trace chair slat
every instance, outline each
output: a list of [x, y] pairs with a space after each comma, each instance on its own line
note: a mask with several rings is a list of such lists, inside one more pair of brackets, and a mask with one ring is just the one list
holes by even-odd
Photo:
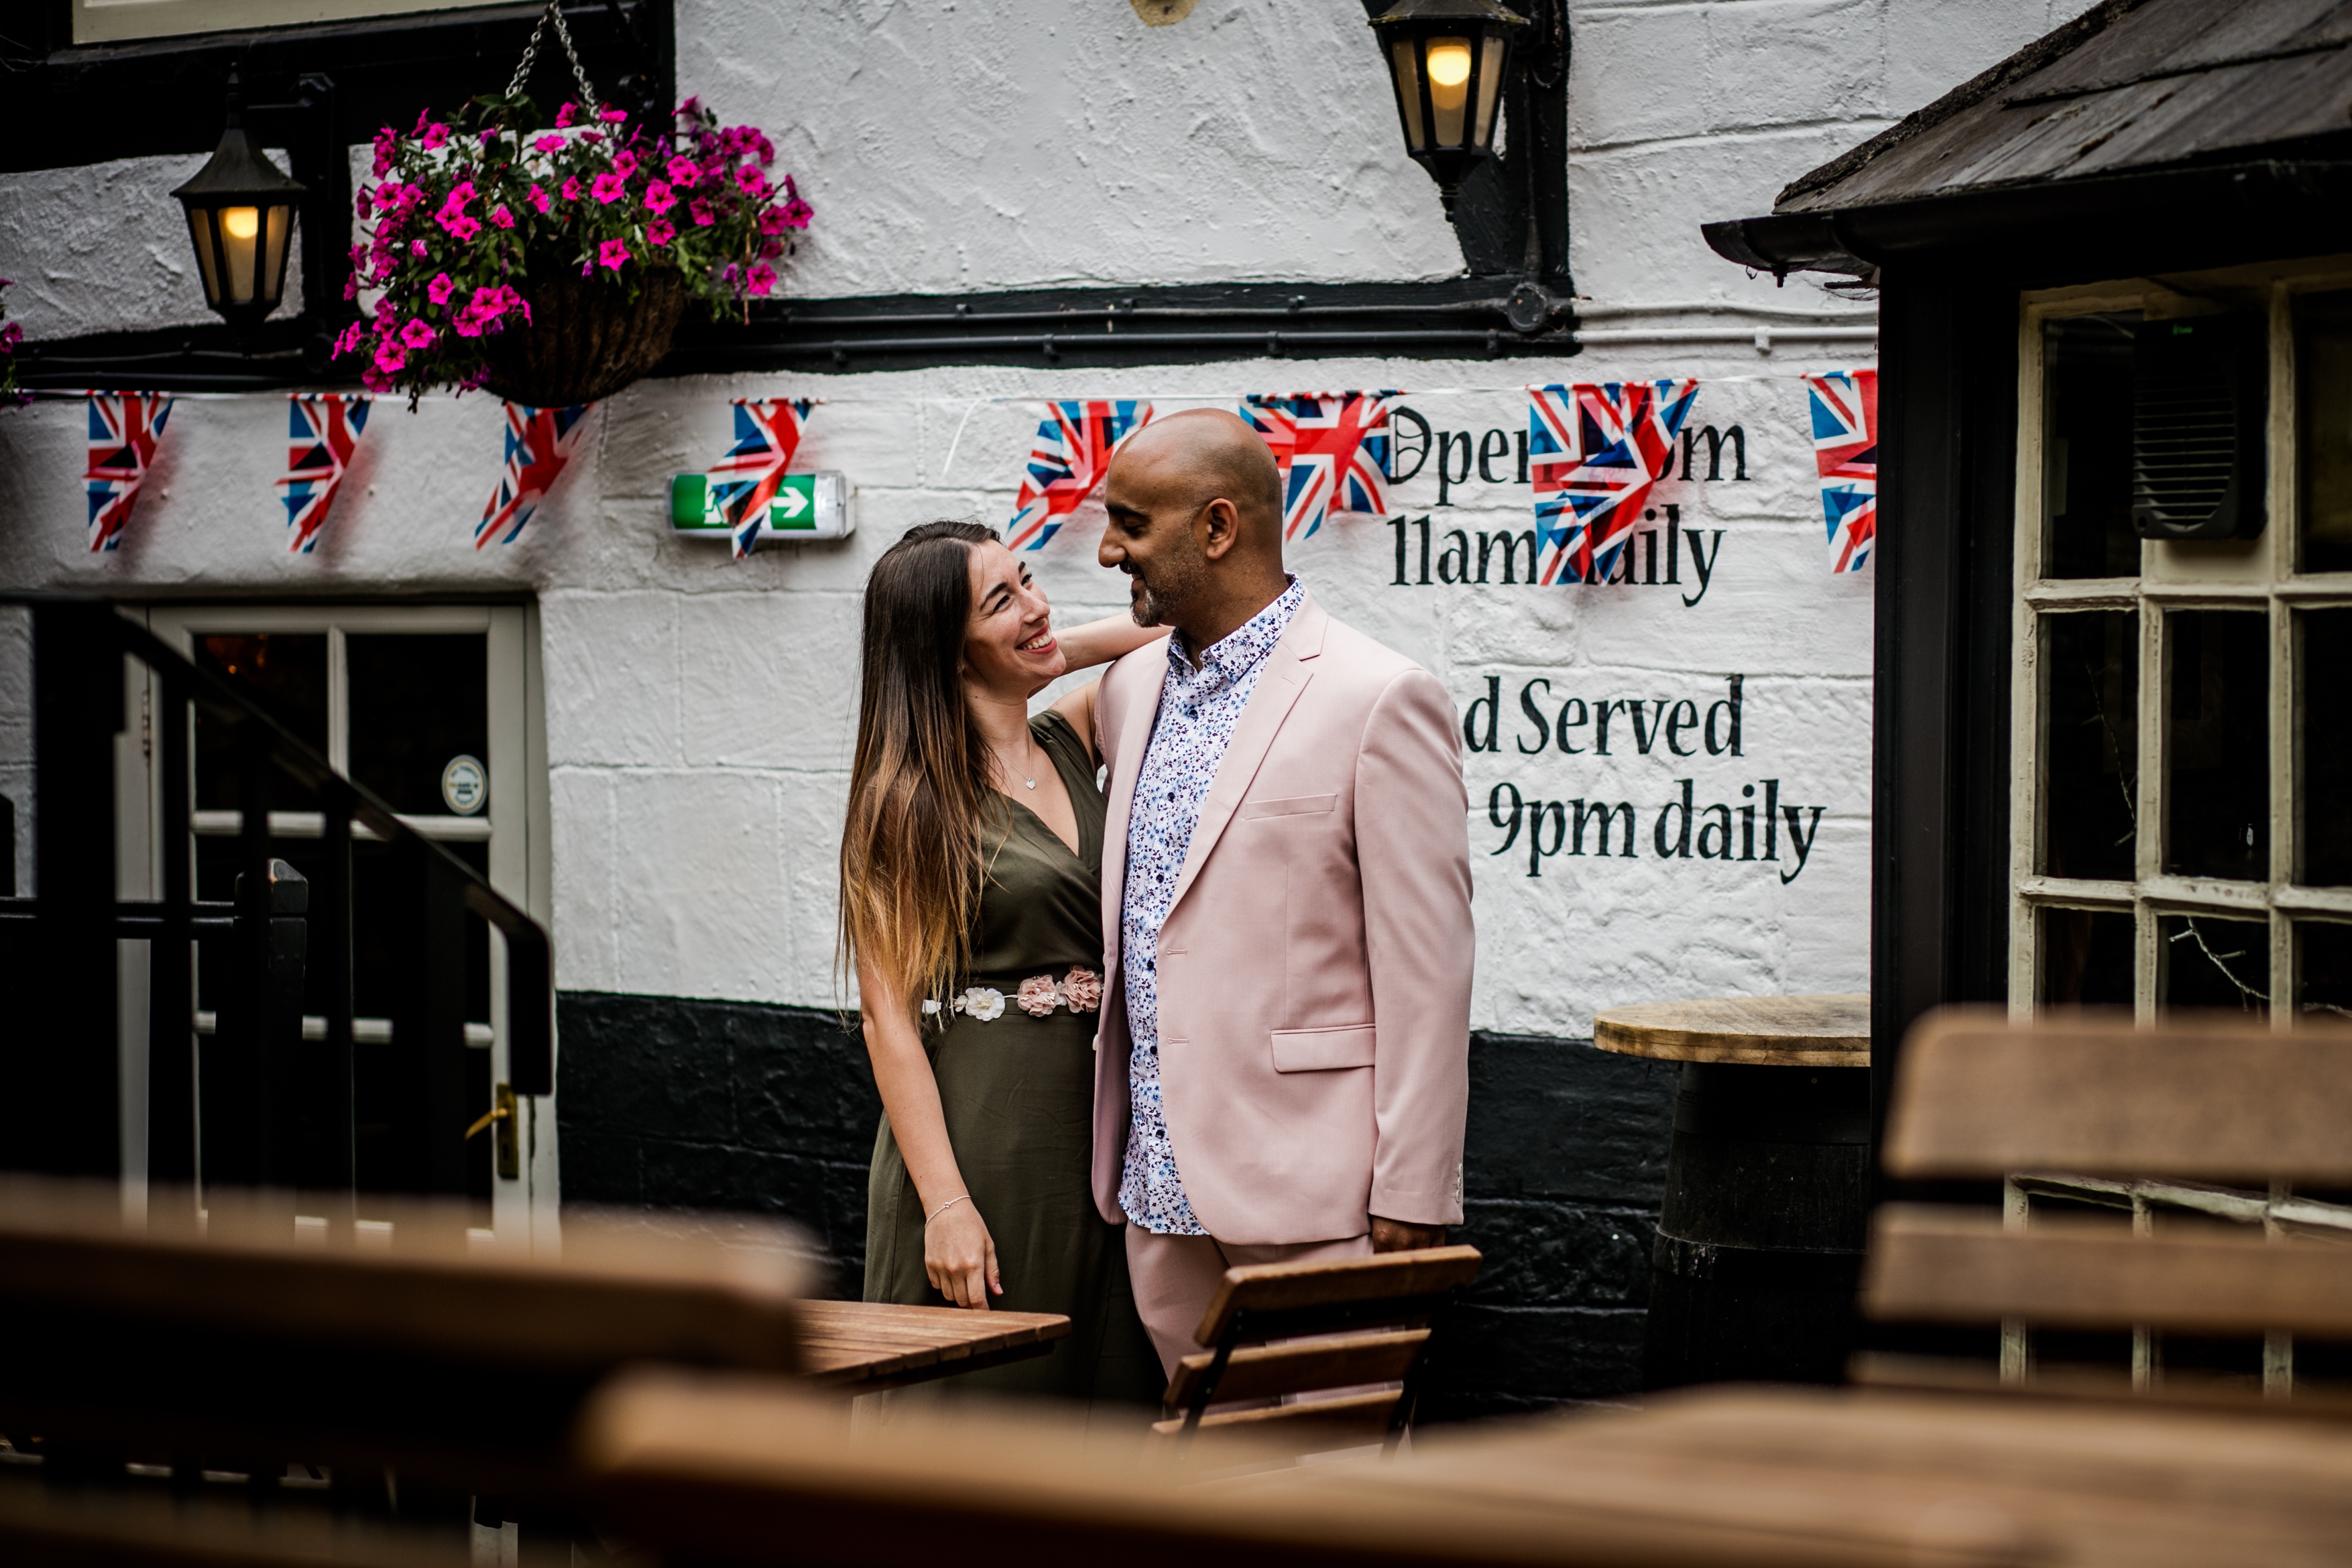
[[[1273, 1423], [1311, 1422], [1320, 1430], [1340, 1428], [1383, 1436], [1402, 1391], [1388, 1390], [1328, 1399], [1204, 1415], [1199, 1423], [1199, 1429], [1238, 1427], [1262, 1430]], [[1181, 1417], [1155, 1422], [1151, 1430], [1163, 1437], [1181, 1434], [1184, 1425]]]
[[2170, 1015], [2160, 1032], [2137, 1029], [2126, 1017], [2093, 1015], [2017, 1025], [1990, 1009], [1951, 1009], [1923, 1020], [1906, 1045], [1883, 1156], [1891, 1176], [1918, 1179], [1984, 1177], [2028, 1169], [2262, 1184], [2273, 1178], [2326, 1186], [2352, 1184], [2352, 1030], [2312, 1026], [2284, 1034], [2230, 1015]]
[[1876, 1215], [1864, 1286], [1864, 1311], [1880, 1319], [1968, 1323], [2019, 1320], [2051, 1327], [2119, 1329], [2138, 1325], [2192, 1333], [2252, 1333], [2273, 1329], [2327, 1337], [2352, 1337], [2352, 1246], [2265, 1237], [2257, 1231], [2140, 1236], [2096, 1221], [2050, 1219], [2022, 1230], [2004, 1229], [1998, 1217], [1926, 1206], [1889, 1205]]
[[1194, 1335], [1197, 1343], [1213, 1345], [1223, 1337], [1235, 1312], [1259, 1313], [1353, 1305], [1434, 1295], [1465, 1288], [1475, 1280], [1482, 1256], [1475, 1247], [1451, 1246], [1375, 1255], [1336, 1261], [1307, 1261], [1244, 1266], [1230, 1269]]
[[[1219, 1402], [1261, 1399], [1321, 1389], [1396, 1381], [1404, 1377], [1431, 1335], [1426, 1328], [1337, 1335], [1236, 1349], [1214, 1389]], [[1188, 1404], [1214, 1361], [1213, 1353], [1184, 1356], [1169, 1384], [1162, 1404], [1180, 1408]]]

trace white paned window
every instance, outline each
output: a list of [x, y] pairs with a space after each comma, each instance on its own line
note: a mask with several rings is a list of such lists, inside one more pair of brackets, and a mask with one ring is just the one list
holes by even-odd
[[73, 43], [81, 46], [169, 37], [239, 31], [476, 7], [497, 0], [70, 0]]

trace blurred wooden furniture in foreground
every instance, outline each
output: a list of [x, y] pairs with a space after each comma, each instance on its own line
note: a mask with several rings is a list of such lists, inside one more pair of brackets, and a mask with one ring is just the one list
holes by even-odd
[[[2175, 1015], [2156, 1031], [2098, 1014], [2013, 1026], [1992, 1011], [1954, 1011], [1926, 1022], [1908, 1042], [1884, 1153], [1889, 1175], [1906, 1179], [2010, 1178], [2007, 1211], [1940, 1205], [1889, 1205], [1877, 1214], [1865, 1283], [1865, 1311], [1883, 1320], [2009, 1327], [2000, 1365], [1873, 1355], [1856, 1364], [1864, 1381], [1954, 1386], [1994, 1382], [2051, 1394], [2157, 1393], [2173, 1400], [2294, 1396], [2305, 1407], [2352, 1411], [2352, 1388], [2294, 1389], [2290, 1335], [2352, 1343], [2352, 1209], [2293, 1196], [2293, 1184], [2352, 1186], [2352, 1030], [2321, 1027], [2275, 1033], [2265, 1020]], [[2042, 1331], [2107, 1337], [2124, 1349], [2105, 1367], [2029, 1354], [2028, 1335]], [[2165, 1335], [2191, 1336], [2212, 1365], [2166, 1370], [2160, 1354]], [[2078, 1213], [2053, 1216], [2030, 1203], [2061, 1199]]]
[[1664, 1202], [1654, 1239], [1643, 1383], [1653, 1388], [1725, 1380], [1842, 1381], [1857, 1325], [1853, 1307], [1865, 1239], [1870, 1187], [1870, 998], [1861, 995], [1802, 995], [1656, 1002], [1610, 1009], [1596, 1015], [1593, 1043], [1601, 1050], [1681, 1064]]
[[[1471, 1246], [1451, 1246], [1327, 1262], [1293, 1262], [1230, 1268], [1193, 1337], [1208, 1350], [1181, 1359], [1162, 1398], [1172, 1416], [1154, 1428], [1164, 1436], [1212, 1428], [1310, 1422], [1322, 1432], [1341, 1427], [1383, 1435], [1391, 1447], [1409, 1426], [1436, 1317], [1475, 1279], [1482, 1255]], [[1211, 1414], [1211, 1405], [1282, 1401]]]
[[1055, 1342], [1070, 1334], [1071, 1320], [1062, 1315], [806, 1299], [796, 1304], [803, 1379], [839, 1394], [860, 1395], [942, 1378], [1051, 1354]]
[[473, 1557], [466, 1544], [370, 1520], [340, 1520], [315, 1513], [255, 1509], [247, 1502], [98, 1489], [79, 1491], [44, 1486], [36, 1478], [0, 1479], [0, 1561], [12, 1568], [469, 1568]]

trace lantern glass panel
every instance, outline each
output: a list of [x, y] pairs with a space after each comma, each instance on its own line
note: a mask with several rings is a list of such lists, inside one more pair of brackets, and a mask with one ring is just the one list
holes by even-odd
[[1444, 149], [1464, 146], [1469, 84], [1473, 64], [1472, 41], [1465, 37], [1432, 37], [1426, 50], [1433, 122], [1432, 143]]
[[226, 270], [225, 298], [228, 303], [249, 303], [255, 297], [256, 259], [259, 249], [261, 210], [252, 206], [229, 206], [219, 210], [218, 221], [223, 240]]
[[1499, 93], [1504, 76], [1504, 58], [1507, 44], [1502, 36], [1496, 34], [1484, 38], [1478, 81], [1478, 102], [1473, 141], [1475, 146], [1485, 148], [1491, 145]]
[[288, 205], [274, 205], [267, 209], [266, 247], [259, 281], [263, 293], [274, 304], [282, 295], [289, 245], [293, 225], [293, 209]]
[[207, 304], [215, 308], [222, 302], [211, 210], [199, 206], [189, 206], [186, 214], [193, 245], [199, 261], [202, 283]]
[[1394, 68], [1392, 74], [1406, 128], [1410, 151], [1420, 152], [1427, 147], [1426, 132], [1422, 110], [1422, 89], [1415, 45], [1411, 39], [1400, 39], [1391, 46]]

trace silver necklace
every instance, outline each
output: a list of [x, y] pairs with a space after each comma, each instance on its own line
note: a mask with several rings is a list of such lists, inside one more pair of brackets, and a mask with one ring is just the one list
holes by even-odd
[[[1036, 788], [1036, 778], [1024, 776], [1023, 780], [1027, 788], [1033, 790]], [[1024, 763], [1027, 759], [1030, 752], [1034, 747], [1034, 738], [1024, 747]], [[1024, 770], [1007, 768], [1008, 774], [1021, 775]], [[1000, 751], [997, 755], [1000, 764], [1003, 760]]]

